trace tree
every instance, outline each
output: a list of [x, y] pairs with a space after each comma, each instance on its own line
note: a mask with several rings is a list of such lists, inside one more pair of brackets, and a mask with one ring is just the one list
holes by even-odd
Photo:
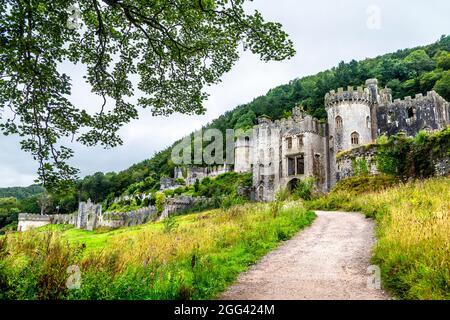
[[448, 101], [450, 101], [450, 71], [447, 71], [443, 73], [441, 78], [437, 81], [433, 89]]
[[409, 69], [416, 75], [423, 71], [431, 71], [435, 67], [435, 63], [422, 48], [418, 50], [416, 50], [411, 53], [404, 59], [404, 63], [408, 69]]
[[42, 215], [46, 214], [51, 207], [53, 203], [53, 201], [50, 195], [46, 192], [44, 192], [38, 196], [38, 202], [40, 209], [40, 214]]
[[[259, 11], [249, 14], [244, 11], [245, 0], [177, 0], [165, 1], [117, 0], [35, 0], [0, 0], [0, 112], [7, 108], [10, 112], [1, 118], [0, 129], [5, 134], [19, 134], [23, 139], [20, 146], [39, 162], [39, 180], [46, 186], [56, 187], [61, 182], [71, 181], [79, 170], [67, 164], [74, 152], [62, 143], [64, 139], [71, 138], [88, 146], [99, 144], [105, 147], [113, 147], [122, 143], [118, 131], [122, 125], [138, 117], [138, 107], [151, 108], [154, 115], [167, 115], [173, 113], [200, 114], [204, 112], [203, 102], [207, 97], [203, 87], [219, 82], [222, 75], [229, 71], [238, 58], [238, 49], [240, 45], [258, 55], [265, 61], [290, 59], [295, 53], [292, 43], [279, 23], [265, 22]], [[62, 62], [85, 65], [86, 71], [85, 78], [94, 93], [101, 97], [103, 102], [94, 113], [73, 104], [69, 98], [71, 93], [71, 78], [59, 69]], [[137, 88], [142, 95], [137, 104], [130, 103], [130, 97], [134, 96]], [[136, 74], [140, 77], [137, 86], [130, 78]]]

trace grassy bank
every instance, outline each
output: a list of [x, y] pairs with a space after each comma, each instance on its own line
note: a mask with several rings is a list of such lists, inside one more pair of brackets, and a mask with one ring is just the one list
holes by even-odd
[[[216, 210], [169, 219], [163, 222], [110, 231], [106, 230], [94, 232], [82, 231], [59, 226], [55, 226], [0, 238], [0, 298], [7, 299], [203, 299], [214, 298], [260, 257], [313, 221], [315, 214], [303, 209], [300, 204], [284, 207], [275, 214], [268, 204], [249, 204], [225, 210]], [[77, 265], [81, 272], [81, 289], [69, 290], [65, 284], [68, 278], [67, 267]]]
[[374, 251], [373, 262], [381, 267], [384, 284], [400, 298], [405, 299], [450, 299], [450, 178], [436, 178], [424, 181], [411, 182], [377, 192], [356, 195], [355, 193], [346, 191], [341, 188], [324, 197], [308, 202], [307, 207], [313, 209], [355, 211], [364, 213], [369, 217], [374, 217], [378, 225], [377, 231], [379, 240]]

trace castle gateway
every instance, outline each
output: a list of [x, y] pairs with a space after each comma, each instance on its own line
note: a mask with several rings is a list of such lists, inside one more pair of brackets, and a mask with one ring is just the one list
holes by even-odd
[[240, 173], [253, 172], [253, 186], [256, 200], [265, 201], [273, 200], [276, 191], [281, 188], [294, 188], [297, 181], [314, 176], [318, 190], [326, 192], [340, 180], [341, 175], [336, 163], [337, 153], [374, 142], [381, 135], [391, 135], [403, 132], [410, 136], [414, 136], [421, 130], [431, 131], [444, 129], [450, 122], [450, 104], [434, 91], [428, 92], [426, 96], [418, 94], [413, 98], [407, 97], [403, 100], [393, 100], [390, 88], [378, 89], [378, 80], [368, 79], [365, 87], [352, 88], [333, 90], [325, 96], [325, 105], [329, 122], [324, 123], [304, 113], [301, 107], [294, 108], [290, 118], [273, 121], [266, 117], [259, 117], [259, 123], [249, 133], [238, 137], [235, 148], [235, 171]]

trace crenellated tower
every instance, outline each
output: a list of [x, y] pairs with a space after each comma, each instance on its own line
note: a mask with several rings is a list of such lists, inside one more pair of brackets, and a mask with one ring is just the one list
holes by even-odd
[[[333, 90], [325, 96], [325, 105], [328, 117], [329, 150], [330, 162], [335, 163], [337, 153], [362, 145], [370, 143], [376, 139], [377, 125], [376, 118], [377, 108], [380, 101], [380, 96], [378, 90], [378, 83], [376, 79], [370, 79], [366, 81], [366, 87], [359, 86], [356, 90], [350, 85], [345, 92], [343, 88], [339, 88], [337, 92]], [[330, 174], [331, 186], [340, 178], [336, 176], [336, 170], [332, 166]]]

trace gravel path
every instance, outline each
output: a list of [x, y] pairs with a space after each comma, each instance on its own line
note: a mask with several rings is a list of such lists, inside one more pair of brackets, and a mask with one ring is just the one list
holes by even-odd
[[327, 212], [316, 211], [317, 217], [312, 226], [302, 231], [292, 239], [284, 243], [277, 249], [267, 255], [247, 272], [241, 275], [235, 284], [228, 289], [220, 298], [226, 300], [307, 300], [311, 299], [328, 300], [368, 300], [389, 299], [389, 295], [383, 291], [372, 287], [368, 284], [375, 274], [368, 269], [370, 265], [371, 250], [376, 240], [374, 234], [374, 222], [357, 213]]

